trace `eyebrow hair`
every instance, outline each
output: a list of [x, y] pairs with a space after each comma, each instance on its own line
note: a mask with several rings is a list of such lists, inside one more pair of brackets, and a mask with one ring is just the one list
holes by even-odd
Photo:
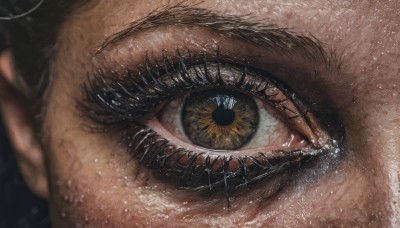
[[326, 51], [319, 40], [311, 34], [307, 36], [273, 24], [267, 24], [263, 23], [259, 20], [255, 20], [249, 15], [240, 16], [234, 15], [222, 15], [216, 12], [206, 9], [185, 5], [181, 2], [174, 5], [168, 5], [153, 11], [143, 18], [132, 22], [126, 25], [124, 29], [108, 37], [100, 46], [98, 52], [100, 52], [108, 46], [121, 40], [129, 36], [132, 36], [146, 30], [152, 29], [160, 26], [177, 25], [198, 26], [224, 36], [244, 41], [278, 54], [286, 56], [290, 56], [300, 54], [313, 63], [323, 64], [327, 70], [336, 71], [340, 71], [341, 64], [336, 57], [337, 56], [334, 50]]

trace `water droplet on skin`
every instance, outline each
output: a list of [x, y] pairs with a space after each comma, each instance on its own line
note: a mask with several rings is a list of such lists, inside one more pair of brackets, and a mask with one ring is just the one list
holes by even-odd
[[344, 209], [340, 208], [340, 212], [343, 213], [344, 211]]
[[129, 212], [129, 209], [125, 208], [124, 210], [124, 214], [125, 213]]
[[88, 214], [85, 214], [84, 218], [85, 222], [88, 222], [89, 221], [89, 217]]
[[96, 172], [97, 176], [101, 177], [102, 176], [102, 172], [100, 171], [98, 171]]
[[81, 195], [78, 201], [79, 203], [83, 203], [84, 201], [85, 196], [83, 195]]
[[186, 205], [189, 203], [186, 201], [184, 201], [183, 204]]
[[123, 202], [126, 206], [128, 202], [126, 200]]
[[73, 203], [74, 202], [74, 198], [73, 197], [66, 194], [65, 196], [64, 194], [64, 200], [68, 203]]
[[331, 191], [330, 193], [332, 196], [333, 192], [333, 191]]
[[73, 181], [69, 180], [67, 182], [67, 187], [70, 188], [71, 188], [72, 184], [72, 182]]
[[64, 218], [65, 218], [67, 214], [66, 213], [64, 210], [61, 212], [61, 217]]
[[377, 86], [378, 89], [382, 89], [383, 88], [382, 84], [378, 83]]
[[98, 163], [98, 158], [94, 159], [94, 162], [97, 163]]

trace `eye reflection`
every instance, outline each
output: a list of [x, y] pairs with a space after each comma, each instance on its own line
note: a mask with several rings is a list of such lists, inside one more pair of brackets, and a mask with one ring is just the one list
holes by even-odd
[[237, 149], [246, 144], [257, 130], [259, 119], [259, 115], [257, 107], [253, 99], [241, 93], [226, 91], [224, 92], [215, 90], [192, 94], [188, 97], [182, 109], [182, 122], [185, 133], [194, 144], [200, 146], [211, 149], [224, 150], [228, 150]]
[[[160, 112], [159, 117], [162, 126], [174, 136], [186, 143], [191, 143], [204, 149], [223, 150], [252, 149], [258, 148], [259, 150], [295, 147], [304, 147], [310, 144], [308, 140], [296, 131], [292, 129], [280, 113], [270, 105], [256, 97], [236, 91], [228, 90], [217, 90], [213, 89], [190, 94], [186, 98], [176, 99], [166, 104]], [[155, 131], [160, 131], [156, 126], [152, 126]]]
[[83, 106], [90, 119], [105, 126], [123, 129], [128, 150], [137, 161], [167, 176], [167, 180], [178, 184], [180, 189], [205, 190], [211, 191], [222, 187], [229, 202], [228, 189], [242, 187], [247, 188], [248, 184], [279, 173], [334, 148], [330, 137], [324, 130], [321, 124], [307, 107], [290, 88], [274, 79], [269, 73], [255, 69], [250, 69], [244, 64], [225, 62], [214, 54], [214, 61], [208, 61], [205, 54], [198, 56], [184, 56], [179, 53], [174, 62], [164, 56], [163, 60], [151, 62], [147, 57], [144, 66], [139, 66], [137, 71], [126, 69], [126, 74], [117, 79], [103, 76], [94, 77], [86, 89], [87, 101]]

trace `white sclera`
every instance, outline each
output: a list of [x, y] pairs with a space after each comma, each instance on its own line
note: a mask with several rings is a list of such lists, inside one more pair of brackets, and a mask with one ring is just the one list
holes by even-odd
[[259, 99], [255, 99], [259, 113], [259, 122], [257, 130], [250, 141], [241, 148], [244, 149], [249, 149], [265, 147], [276, 146], [281, 146], [285, 144], [289, 139], [290, 141], [291, 131], [288, 127], [287, 123], [285, 123], [282, 117], [274, 108], [269, 105], [264, 103]]
[[[252, 138], [244, 145], [239, 149], [251, 149], [269, 147], [276, 147], [283, 146], [290, 141], [292, 133], [287, 124], [283, 119], [282, 114], [278, 113], [274, 108], [257, 98], [253, 98], [256, 102], [259, 113], [259, 124]], [[182, 123], [181, 116], [183, 105], [185, 101], [185, 97], [181, 97], [173, 100], [165, 105], [160, 116], [160, 120], [165, 129], [169, 131], [175, 137], [187, 143], [193, 144], [186, 135]]]

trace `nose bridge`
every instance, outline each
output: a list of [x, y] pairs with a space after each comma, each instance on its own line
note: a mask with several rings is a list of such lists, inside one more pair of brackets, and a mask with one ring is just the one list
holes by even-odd
[[[370, 173], [372, 173], [370, 183], [377, 187], [375, 194], [375, 200], [379, 200], [382, 208], [384, 208], [385, 213], [382, 214], [384, 220], [392, 227], [400, 227], [400, 117], [387, 115], [385, 118], [375, 118], [369, 122], [372, 123], [367, 131], [369, 135], [365, 144], [365, 152], [367, 153], [363, 160], [366, 167], [371, 167]], [[398, 115], [396, 111], [393, 115]], [[393, 112], [384, 112], [388, 114]]]
[[393, 227], [399, 227], [400, 225], [400, 178], [399, 173], [400, 167], [397, 161], [395, 164], [389, 164], [388, 171], [388, 183], [390, 190], [388, 195], [389, 197], [390, 198], [386, 200], [391, 200], [389, 203], [390, 207], [389, 222]]
[[390, 206], [389, 223], [394, 227], [400, 227], [400, 117], [395, 117], [397, 118], [387, 120], [392, 129], [385, 131], [387, 134], [387, 136], [383, 138], [385, 139], [384, 152], [384, 156], [382, 159], [384, 163], [382, 168], [383, 174], [386, 174], [387, 182], [388, 187], [387, 192], [388, 197], [387, 202]]

